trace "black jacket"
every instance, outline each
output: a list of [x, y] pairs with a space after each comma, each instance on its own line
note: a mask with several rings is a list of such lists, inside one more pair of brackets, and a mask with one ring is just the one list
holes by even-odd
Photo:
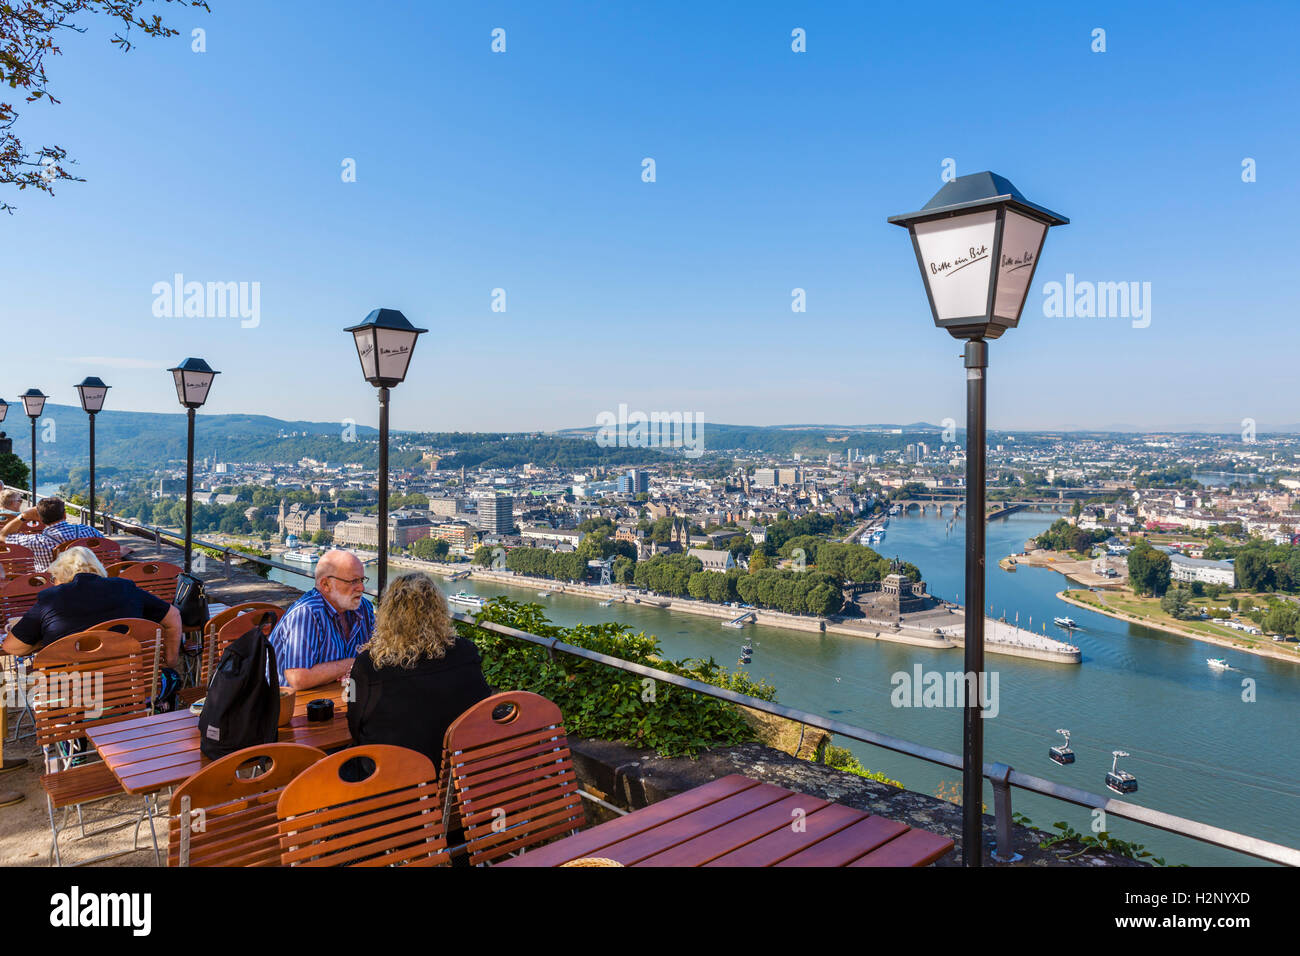
[[359, 744], [387, 744], [405, 747], [425, 754], [441, 772], [443, 738], [449, 725], [471, 706], [492, 693], [483, 676], [477, 647], [467, 638], [459, 637], [442, 658], [425, 658], [409, 669], [393, 666], [375, 668], [367, 650], [358, 654], [351, 671], [356, 700], [348, 704], [348, 724], [354, 741]]

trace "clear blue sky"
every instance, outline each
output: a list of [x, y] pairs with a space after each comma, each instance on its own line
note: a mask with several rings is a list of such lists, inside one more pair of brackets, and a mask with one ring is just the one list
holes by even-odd
[[[0, 350], [0, 391], [11, 400], [32, 385], [69, 404], [82, 375], [104, 377], [115, 409], [176, 410], [167, 366], [195, 354], [222, 371], [206, 410], [374, 423], [375, 403], [344, 329], [378, 306], [398, 308], [427, 329], [393, 405], [396, 428], [516, 430], [591, 425], [602, 409], [678, 410], [733, 424], [963, 420], [964, 385], [958, 343], [933, 327], [907, 236], [885, 217], [919, 208], [939, 187], [946, 157], [960, 174], [992, 169], [1073, 222], [1050, 233], [1021, 326], [991, 345], [990, 425], [997, 428], [1297, 421], [1297, 144], [1296, 5], [1106, 4], [850, 4], [549, 4], [211, 1], [212, 15], [158, 5], [182, 36], [116, 51], [108, 24], [89, 19], [47, 66], [60, 106], [27, 105], [17, 128], [30, 146], [53, 141], [69, 149], [87, 183], [61, 185], [56, 196], [8, 192], [19, 212], [0, 218], [6, 347]], [[180, 272], [189, 280], [260, 282], [260, 326], [242, 330], [237, 319], [154, 318], [152, 286]], [[1080, 280], [1150, 282], [1152, 320], [1044, 318], [1042, 286], [1071, 272]], [[807, 313], [791, 313], [792, 288], [806, 289]], [[206, 29], [206, 53], [191, 52], [191, 28]], [[506, 289], [507, 313], [491, 312], [492, 289]], [[807, 53], [791, 52], [793, 28], [806, 29]], [[1243, 158], [1256, 159], [1258, 182], [1242, 183]], [[491, 30], [506, 29], [506, 53], [491, 52]], [[357, 183], [341, 182], [343, 159], [356, 159]], [[642, 158], [655, 158], [657, 182], [642, 182]], [[1106, 29], [1106, 53], [1091, 52], [1095, 27]]]

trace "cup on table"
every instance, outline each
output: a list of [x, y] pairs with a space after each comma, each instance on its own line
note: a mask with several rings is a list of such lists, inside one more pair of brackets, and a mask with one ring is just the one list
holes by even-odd
[[289, 725], [293, 717], [296, 703], [296, 693], [292, 687], [279, 687], [279, 713], [278, 726], [283, 727]]

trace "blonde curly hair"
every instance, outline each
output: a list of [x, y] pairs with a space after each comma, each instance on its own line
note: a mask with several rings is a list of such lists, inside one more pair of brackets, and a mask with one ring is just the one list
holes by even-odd
[[47, 574], [58, 584], [69, 583], [77, 574], [90, 573], [106, 578], [106, 570], [92, 550], [82, 546], [77, 546], [68, 549], [55, 558], [46, 568]]
[[401, 576], [390, 582], [381, 599], [377, 610], [375, 628], [371, 639], [359, 649], [368, 651], [374, 667], [395, 666], [409, 669], [425, 658], [442, 658], [457, 638], [445, 599], [430, 577], [423, 574], [412, 573]]

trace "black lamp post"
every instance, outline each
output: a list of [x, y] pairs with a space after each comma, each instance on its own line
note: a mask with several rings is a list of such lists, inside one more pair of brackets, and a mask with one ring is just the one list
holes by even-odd
[[21, 397], [25, 410], [31, 421], [31, 479], [32, 505], [37, 504], [36, 455], [36, 422], [42, 413], [47, 397], [39, 389], [30, 388]]
[[[935, 323], [966, 343], [964, 356], [967, 373], [967, 432], [965, 588], [965, 667], [968, 687], [963, 716], [963, 861], [966, 866], [982, 866], [983, 735], [981, 722], [984, 658], [986, 438], [985, 434], [987, 343], [1018, 323], [1048, 228], [1069, 220], [1027, 200], [1008, 180], [990, 172], [979, 172], [951, 180], [918, 212], [890, 217], [888, 222], [908, 228]], [[1009, 855], [1010, 848], [998, 847], [999, 854]]]
[[399, 310], [381, 308], [371, 312], [361, 324], [344, 329], [352, 333], [365, 379], [379, 390], [379, 487], [377, 591], [381, 596], [386, 585], [388, 549], [388, 430], [389, 390], [404, 380], [418, 336], [428, 330], [414, 327]]
[[205, 360], [188, 357], [183, 363], [169, 370], [173, 375], [179, 401], [187, 409], [187, 452], [184, 569], [188, 574], [191, 570], [192, 558], [193, 465], [194, 449], [195, 410], [204, 404], [215, 375], [220, 373], [211, 369]]
[[97, 377], [88, 377], [76, 386], [83, 409], [89, 416], [89, 498], [88, 507], [89, 519], [87, 523], [93, 527], [95, 515], [95, 416], [102, 408], [109, 387]]

